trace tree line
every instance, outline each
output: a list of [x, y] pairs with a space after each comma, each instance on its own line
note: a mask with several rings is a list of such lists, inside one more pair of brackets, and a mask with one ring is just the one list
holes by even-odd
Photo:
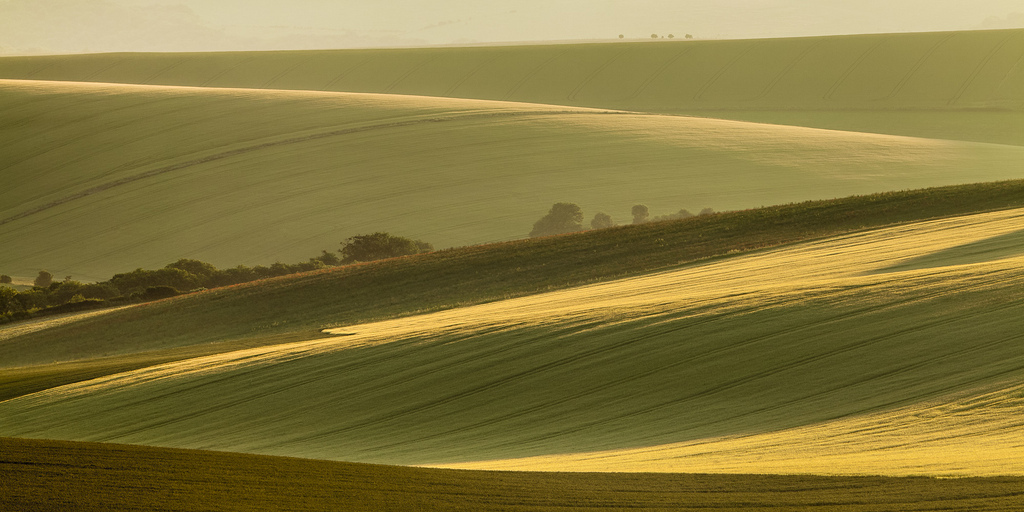
[[[548, 213], [534, 224], [529, 236], [534, 237], [547, 236], [581, 231], [585, 229], [583, 225], [584, 215], [581, 208], [573, 203], [555, 203], [551, 208]], [[642, 224], [648, 222], [682, 219], [702, 215], [708, 215], [716, 212], [710, 208], [705, 208], [695, 215], [684, 209], [679, 210], [678, 212], [651, 218], [649, 209], [646, 205], [638, 204], [631, 207], [632, 224]], [[590, 222], [590, 229], [603, 229], [617, 226], [610, 215], [598, 211]]]
[[[323, 250], [321, 255], [296, 264], [275, 263], [268, 266], [258, 265], [252, 267], [241, 265], [232, 268], [220, 269], [209, 263], [193, 259], [181, 259], [156, 270], [138, 268], [130, 272], [115, 274], [110, 280], [94, 283], [83, 283], [68, 276], [61, 280], [54, 280], [53, 274], [45, 270], [39, 272], [31, 289], [20, 291], [8, 286], [0, 286], [0, 322], [28, 318], [43, 315], [69, 312], [156, 300], [196, 291], [337, 266], [433, 251], [431, 244], [381, 232], [355, 236], [343, 241], [341, 249], [333, 251]], [[10, 276], [0, 274], [0, 284], [11, 284], [13, 280]]]

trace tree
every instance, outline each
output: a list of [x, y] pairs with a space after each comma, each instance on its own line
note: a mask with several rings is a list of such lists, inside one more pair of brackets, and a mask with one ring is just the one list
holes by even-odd
[[632, 207], [631, 211], [633, 218], [633, 224], [641, 224], [647, 222], [649, 215], [649, 210], [647, 206], [640, 204]]
[[339, 251], [342, 256], [342, 263], [363, 262], [416, 254], [433, 251], [433, 247], [429, 243], [391, 235], [385, 232], [377, 232], [369, 235], [358, 235], [347, 239], [343, 242], [343, 246]]
[[716, 211], [709, 207], [701, 210], [698, 214], [700, 216], [714, 214], [715, 212]]
[[602, 229], [616, 226], [613, 220], [608, 214], [602, 213], [597, 213], [592, 220], [590, 224], [591, 224], [592, 229]]
[[583, 214], [581, 209], [578, 205], [570, 203], [556, 203], [551, 208], [548, 214], [543, 217], [535, 223], [529, 236], [534, 237], [554, 235], [579, 231], [583, 230], [582, 222], [583, 220]]
[[0, 275], [0, 284], [11, 284], [13, 281], [12, 277], [8, 275]]
[[45, 270], [40, 270], [38, 275], [34, 281], [34, 286], [41, 288], [47, 288], [52, 284], [53, 280], [53, 274]]
[[624, 37], [624, 34], [619, 34], [618, 38], [621, 39], [625, 38]]
[[685, 34], [685, 39], [693, 39], [693, 35], [691, 34]]
[[658, 34], [654, 33], [652, 33], [651, 36], [652, 39], [657, 39], [659, 38]]
[[667, 37], [670, 39], [674, 39], [675, 36], [673, 34], [669, 34]]

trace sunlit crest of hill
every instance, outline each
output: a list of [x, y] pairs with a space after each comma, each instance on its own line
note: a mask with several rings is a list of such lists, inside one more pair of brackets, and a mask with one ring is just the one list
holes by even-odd
[[687, 113], [826, 128], [979, 141], [1024, 144], [1020, 112], [1024, 105], [1024, 29], [986, 31], [864, 35], [752, 40], [699, 41], [322, 51], [72, 55], [4, 58], [0, 60], [0, 78], [361, 92], [457, 97], [670, 113]]

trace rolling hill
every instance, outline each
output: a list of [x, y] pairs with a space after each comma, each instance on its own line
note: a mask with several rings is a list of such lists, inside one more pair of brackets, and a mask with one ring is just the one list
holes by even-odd
[[958, 479], [742, 475], [598, 474], [458, 471], [359, 464], [150, 447], [0, 438], [4, 461], [0, 463], [0, 508], [15, 510], [42, 510], [60, 508], [103, 511], [138, 510], [189, 511], [201, 510], [376, 511], [390, 510], [543, 511], [605, 511], [612, 507], [646, 511], [664, 510], [775, 511], [820, 510], [823, 502], [831, 512], [860, 512], [867, 508], [923, 512], [955, 508], [989, 512], [1014, 510], [1020, 496], [1021, 478]]
[[[977, 475], [1022, 473], [1014, 423], [1020, 414], [1017, 388], [1024, 361], [1020, 345], [1018, 290], [1024, 280], [1014, 236], [1022, 229], [1022, 210], [1008, 210], [868, 231], [692, 265], [652, 275], [334, 330], [335, 337], [251, 348], [174, 362], [51, 389], [0, 403], [1, 435], [118, 442], [385, 463], [449, 465], [490, 460], [487, 467], [518, 467], [511, 458], [546, 456], [544, 469], [569, 469], [608, 450], [623, 451], [615, 470], [736, 471], [752, 452], [733, 449], [748, 442], [758, 447], [800, 445], [804, 467], [770, 456], [751, 466], [765, 472], [822, 471], [834, 473]], [[908, 431], [921, 435], [928, 458], [898, 440]], [[968, 249], [969, 260], [957, 260], [958, 247], [986, 246], [987, 259]], [[952, 421], [963, 429], [953, 441], [935, 435]], [[970, 442], [969, 458], [940, 443]], [[823, 432], [832, 437], [826, 445], [801, 442]], [[886, 442], [885, 462], [867, 457]], [[684, 446], [659, 458], [666, 445]], [[942, 253], [939, 263], [927, 263], [928, 256]], [[911, 270], [892, 267], [914, 261]]]
[[735, 209], [821, 198], [1021, 177], [1024, 147], [855, 133], [709, 119], [515, 103], [388, 95], [41, 82], [0, 80], [2, 150], [0, 204], [0, 272], [28, 278], [40, 269], [94, 281], [137, 267], [159, 267], [179, 258], [197, 258], [222, 266], [303, 260], [351, 235], [381, 230], [421, 238], [443, 248], [519, 237], [556, 201], [576, 201], [590, 215], [603, 210], [624, 221], [632, 204], [645, 203], [657, 214], [700, 208]]
[[454, 97], [707, 116], [854, 131], [1024, 145], [1024, 30], [838, 36], [780, 39], [361, 50], [160, 54], [108, 54], [0, 58], [0, 78], [271, 89], [293, 89]]

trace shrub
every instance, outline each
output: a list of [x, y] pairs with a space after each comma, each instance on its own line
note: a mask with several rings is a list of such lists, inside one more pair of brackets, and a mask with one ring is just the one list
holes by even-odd
[[180, 269], [194, 276], [199, 283], [196, 284], [203, 284], [213, 276], [218, 273], [218, 269], [211, 264], [197, 260], [191, 259], [179, 259], [179, 260], [166, 266], [167, 269]]
[[177, 289], [169, 286], [153, 286], [151, 287], [147, 287], [140, 297], [143, 300], [149, 301], [173, 297], [180, 294]]
[[698, 214], [700, 216], [714, 214], [715, 212], [716, 211], [709, 207], [701, 210]]
[[21, 308], [21, 304], [17, 300], [18, 292], [12, 288], [6, 287], [0, 287], [0, 315], [5, 315], [16, 312]]
[[158, 270], [146, 270], [139, 268], [129, 273], [117, 274], [111, 278], [110, 282], [123, 294], [137, 293], [149, 287], [163, 286], [178, 289], [191, 289], [201, 285], [202, 279], [189, 272], [178, 268], [166, 267]]
[[673, 220], [694, 217], [694, 214], [685, 209], [682, 209], [675, 213], [662, 216], [658, 216], [653, 219], [655, 221]]
[[551, 208], [548, 214], [543, 217], [535, 223], [532, 230], [528, 236], [532, 237], [546, 236], [581, 231], [582, 231], [583, 212], [578, 205], [570, 203], [556, 203]]
[[432, 251], [433, 247], [429, 243], [391, 235], [385, 232], [377, 232], [369, 235], [358, 235], [347, 239], [343, 242], [343, 246], [339, 251], [342, 256], [342, 263], [364, 262], [415, 254]]
[[0, 284], [11, 284], [13, 281], [12, 277], [8, 275], [0, 275]]

